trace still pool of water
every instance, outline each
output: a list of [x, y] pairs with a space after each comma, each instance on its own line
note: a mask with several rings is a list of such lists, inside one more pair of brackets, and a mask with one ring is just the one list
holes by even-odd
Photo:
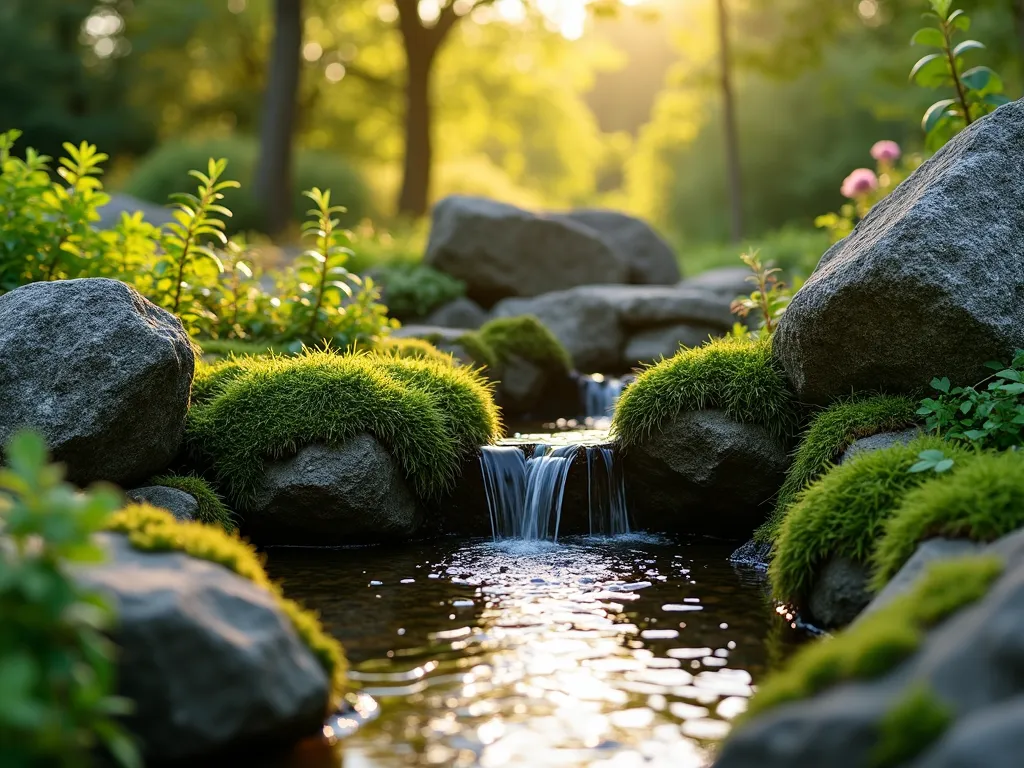
[[563, 543], [444, 540], [393, 548], [337, 549], [271, 549], [267, 568], [284, 586], [287, 594], [320, 611], [326, 627], [344, 643], [352, 666], [352, 681], [379, 704], [379, 716], [314, 760], [297, 753], [286, 764], [370, 768], [417, 766], [460, 766], [542, 768], [587, 766], [684, 768], [708, 765], [714, 741], [725, 734], [765, 672], [805, 638], [780, 619], [766, 595], [762, 574], [728, 564], [729, 547], [675, 542], [642, 534], [608, 539], [571, 539]]

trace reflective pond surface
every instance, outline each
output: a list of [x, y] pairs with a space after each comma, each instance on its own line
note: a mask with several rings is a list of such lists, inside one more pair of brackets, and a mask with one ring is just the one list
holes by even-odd
[[354, 684], [378, 703], [380, 716], [331, 749], [303, 747], [281, 765], [374, 768], [425, 766], [605, 767], [660, 766], [678, 768], [708, 765], [714, 741], [725, 735], [765, 670], [781, 661], [806, 636], [779, 619], [765, 593], [762, 573], [731, 566], [726, 559], [732, 547], [675, 542], [640, 534], [610, 539], [577, 539], [559, 543], [444, 540], [393, 548], [337, 549], [272, 549], [267, 567], [289, 595], [320, 611], [326, 627], [343, 642], [350, 660]]

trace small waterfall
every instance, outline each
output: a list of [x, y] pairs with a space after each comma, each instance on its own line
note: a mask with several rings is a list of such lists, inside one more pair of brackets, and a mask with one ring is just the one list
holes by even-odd
[[588, 376], [580, 376], [579, 383], [584, 416], [589, 419], [610, 419], [613, 415], [616, 403], [624, 388], [625, 382], [621, 379], [613, 377], [606, 377], [601, 374], [592, 374]]
[[588, 478], [588, 497], [590, 534], [612, 536], [630, 532], [624, 480], [621, 463], [615, 461], [615, 454], [613, 448], [602, 446], [586, 447], [586, 455]]
[[[552, 447], [541, 444], [536, 446], [531, 457], [526, 459], [522, 450], [514, 446], [483, 446], [480, 460], [493, 539], [557, 540], [561, 522], [563, 501], [570, 469], [581, 447], [576, 445]], [[621, 466], [615, 459], [614, 451], [611, 447], [589, 446], [584, 449], [587, 469], [590, 535], [614, 535], [630, 531]]]

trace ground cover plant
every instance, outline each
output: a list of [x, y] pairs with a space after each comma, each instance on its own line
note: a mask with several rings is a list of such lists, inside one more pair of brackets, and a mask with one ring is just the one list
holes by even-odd
[[886, 521], [872, 557], [874, 589], [880, 591], [913, 554], [919, 544], [928, 538], [939, 537], [991, 542], [1024, 526], [1024, 454], [1016, 450], [999, 453], [984, 452], [958, 460], [955, 470], [941, 476], [930, 475], [928, 481], [905, 495], [892, 517]]
[[72, 766], [88, 764], [95, 749], [106, 749], [123, 768], [142, 765], [137, 749], [114, 718], [129, 711], [131, 703], [115, 696], [115, 648], [105, 634], [115, 623], [114, 609], [100, 596], [78, 586], [68, 573], [69, 566], [102, 561], [106, 555], [93, 538], [121, 502], [115, 489], [94, 488], [82, 494], [64, 482], [60, 466], [48, 464], [45, 444], [39, 436], [22, 432], [13, 437], [6, 448], [6, 467], [0, 466], [0, 532], [5, 540], [0, 548], [0, 704], [0, 764], [7, 766]]
[[[773, 595], [778, 600], [800, 604], [806, 599], [820, 569], [831, 557], [845, 557], [859, 563], [868, 564], [887, 521], [896, 514], [902, 501], [911, 490], [927, 482], [932, 475], [909, 472], [910, 468], [917, 462], [919, 453], [942, 443], [937, 437], [922, 437], [909, 444], [863, 454], [833, 469], [800, 493], [789, 509], [779, 528], [774, 548], [774, 557], [769, 569]], [[958, 458], [970, 455], [969, 451], [958, 450]]]
[[779, 365], [772, 356], [770, 338], [754, 339], [728, 337], [707, 342], [704, 346], [681, 350], [674, 356], [645, 369], [624, 392], [618, 403], [611, 427], [624, 449], [637, 444], [681, 412], [706, 409], [722, 409], [737, 421], [760, 425], [776, 435], [787, 435], [796, 424], [797, 415], [793, 398]]
[[910, 397], [900, 396], [877, 395], [847, 399], [837, 402], [814, 415], [802, 436], [783, 485], [778, 494], [772, 515], [755, 533], [756, 541], [769, 543], [774, 540], [786, 512], [800, 492], [830, 469], [846, 448], [859, 439], [883, 432], [900, 430], [913, 426], [919, 417], [915, 414], [919, 404]]
[[478, 372], [433, 359], [412, 359], [368, 353], [339, 355], [326, 351], [308, 350], [294, 357], [236, 358], [201, 370], [197, 378], [200, 397], [188, 414], [187, 436], [193, 450], [210, 462], [229, 498], [243, 507], [253, 497], [264, 460], [287, 455], [314, 441], [336, 446], [362, 432], [369, 432], [390, 450], [415, 489], [423, 497], [437, 496], [456, 480], [465, 453], [493, 440], [499, 434], [500, 425], [490, 386]]
[[374, 274], [382, 288], [382, 293], [392, 315], [403, 321], [424, 318], [434, 310], [453, 300], [465, 295], [466, 287], [464, 282], [429, 266], [418, 263], [397, 263], [385, 265], [374, 270]]

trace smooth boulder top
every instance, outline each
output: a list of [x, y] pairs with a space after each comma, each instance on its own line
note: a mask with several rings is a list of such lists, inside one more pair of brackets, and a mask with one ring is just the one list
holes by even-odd
[[1024, 101], [1003, 106], [961, 132], [875, 207], [848, 237], [831, 248], [790, 304], [778, 327], [773, 347], [801, 401], [823, 404], [854, 391], [915, 392], [936, 376], [971, 385], [986, 375], [985, 362], [1010, 358], [1016, 348], [1024, 347], [1024, 140]]
[[130, 286], [112, 279], [91, 278], [27, 284], [0, 297], [0, 424], [0, 445], [20, 428], [31, 428], [41, 432], [56, 460], [66, 464], [69, 479], [80, 486], [102, 479], [128, 487], [167, 468], [182, 442], [195, 362], [192, 344], [179, 319], [148, 301]]
[[465, 282], [468, 297], [487, 308], [504, 297], [530, 296], [592, 283], [624, 283], [628, 277], [628, 264], [607, 239], [594, 229], [564, 218], [542, 216], [502, 203], [478, 197], [450, 196], [440, 201], [433, 210], [432, 225], [424, 262]]
[[674, 252], [667, 242], [645, 221], [618, 211], [602, 209], [581, 209], [562, 214], [567, 218], [591, 228], [602, 234], [626, 261], [629, 267], [629, 283], [640, 285], [671, 285], [681, 280], [681, 272]]
[[113, 638], [118, 645], [119, 693], [133, 700], [135, 707], [125, 724], [141, 740], [146, 758], [170, 762], [192, 759], [234, 748], [250, 749], [264, 743], [288, 743], [319, 732], [327, 709], [329, 686], [327, 675], [270, 593], [222, 566], [178, 552], [145, 552], [134, 549], [123, 535], [100, 534], [110, 558], [106, 563], [75, 568], [76, 581], [111, 597], [119, 615]]

